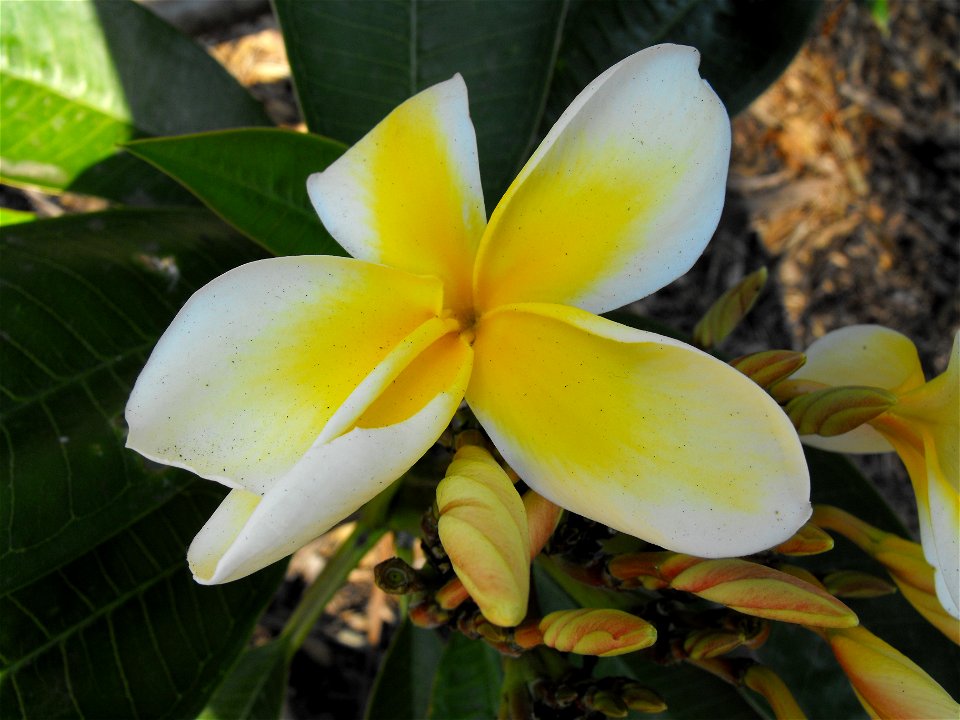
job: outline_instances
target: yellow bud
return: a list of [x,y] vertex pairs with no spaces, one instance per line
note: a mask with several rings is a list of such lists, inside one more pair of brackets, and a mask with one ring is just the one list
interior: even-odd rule
[[816,526],[808,522],[804,525],[788,540],[774,548],[774,552],[789,556],[805,556],[819,554],[830,550],[835,546],[831,536]]
[[563,652],[572,652],[585,655],[595,655],[605,657],[623,654],[648,647],[656,641],[657,633],[654,627],[641,618],[618,610],[607,609],[582,608],[551,613],[542,619],[539,628],[543,635],[543,644]]
[[704,348],[712,347],[721,342],[740,322],[752,308],[767,279],[767,269],[764,267],[744,277],[739,283],[722,294],[712,305],[693,329],[693,339],[695,344]]
[[441,541],[455,572],[485,617],[495,625],[510,626],[518,624],[526,614],[529,591],[530,542],[524,505],[508,476],[485,449],[467,444],[457,452],[444,478],[437,487],[438,530]]
[[770,350],[743,356],[731,361],[730,365],[749,378],[762,388],[767,389],[787,378],[805,364],[806,356],[802,353],[784,350]]
[[785,408],[787,413],[800,435],[816,434],[827,437],[844,434],[875,418],[888,410],[898,402],[895,395],[879,388],[844,386],[827,388],[799,396],[790,401]]
[[911,660],[882,640],[862,627],[823,630],[824,635],[864,707],[872,717],[909,720],[920,718],[960,718],[960,707],[939,684]]
[[684,570],[671,581],[671,588],[686,591],[746,614],[779,621],[825,627],[848,627],[858,624],[858,619],[852,610],[820,588],[786,573],[761,565],[738,559],[718,559],[703,561]]
[[777,720],[805,720],[806,716],[781,678],[773,671],[765,666],[753,665],[744,673],[743,682],[746,686],[762,695],[769,704]]

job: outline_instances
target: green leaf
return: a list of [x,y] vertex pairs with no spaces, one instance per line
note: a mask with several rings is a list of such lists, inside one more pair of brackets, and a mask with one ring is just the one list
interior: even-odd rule
[[189,717],[199,711],[249,637],[253,624],[282,578],[282,563],[241,581],[218,587],[204,587],[194,582],[185,564],[186,546],[225,493],[213,483],[199,481],[155,511],[99,547],[28,586],[0,598],[0,716],[7,718],[131,717]]
[[701,53],[700,74],[709,81],[732,115],[743,109],[782,73],[805,40],[820,6],[815,0],[629,0],[593,0],[577,5],[568,22],[548,103],[546,131],[581,90],[608,67],[640,49],[661,43],[676,43],[696,47]]
[[[776,624],[770,640],[759,651],[760,660],[776,669],[810,716],[862,718],[866,716],[826,643],[811,632],[795,626]],[[960,649],[927,623],[899,594],[874,599],[845,601],[858,615],[863,626],[892,645],[922,667],[954,697],[960,696],[960,678],[956,670],[960,665]],[[909,533],[872,485],[841,455],[808,449],[806,453],[811,474],[813,502],[838,506],[877,527],[909,538]],[[835,536],[836,546],[831,552],[807,558],[793,558],[789,561],[818,574],[840,569],[855,569],[886,577],[885,569],[843,538]]]
[[461,720],[486,720],[496,717],[499,704],[499,693],[503,675],[499,653],[481,640],[473,640],[458,633],[451,636],[444,649],[434,678],[429,717],[438,720],[454,718]]
[[177,137],[145,140],[127,144],[126,149],[178,181],[227,222],[276,255],[319,254],[345,254],[323,227],[307,196],[306,179],[312,173],[322,171],[346,149],[340,143],[312,135],[276,129],[264,128],[222,131]]
[[477,132],[481,172],[488,207],[492,208],[529,153],[538,129],[567,4],[566,0],[475,0],[453,3],[444,0],[352,1],[303,2],[299,0],[275,0],[274,5],[282,29],[296,87],[307,126],[314,132],[352,144],[404,100],[423,89],[461,72],[469,89],[471,114]]
[[137,204],[190,197],[170,181],[133,158],[116,154],[116,146],[133,138],[191,132],[235,126],[269,124],[263,110],[208,53],[141,6],[129,0],[55,0],[44,2],[5,0],[0,6],[0,94],[4,99],[3,133],[0,142],[0,176],[8,183],[36,186],[49,191],[70,190]]
[[0,226],[17,224],[26,222],[30,222],[36,219],[36,215],[32,212],[16,210],[4,207],[0,207]]
[[223,683],[217,689],[204,710],[197,716],[201,720],[262,720],[279,717],[286,692],[290,658],[288,644],[274,641],[262,646],[251,648],[244,652]]
[[404,617],[381,664],[365,713],[366,720],[404,720],[427,717],[431,693],[430,679],[435,675],[443,650],[443,642],[435,631],[417,627]]
[[0,421],[6,457],[0,468],[0,527],[6,528],[0,539],[0,595],[38,578],[86,552],[167,501],[191,477],[188,473],[160,467],[125,449],[124,407],[132,385],[154,344],[187,298],[210,279],[235,266],[262,256],[255,247],[204,210],[178,211],[125,210],[39,221],[6,227],[0,231],[0,356]]

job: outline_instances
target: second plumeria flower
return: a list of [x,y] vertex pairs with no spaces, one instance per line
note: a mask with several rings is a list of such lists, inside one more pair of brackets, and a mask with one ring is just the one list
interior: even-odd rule
[[890,407],[859,427],[836,436],[805,435],[803,439],[806,444],[828,450],[853,453],[876,453],[896,451],[907,468],[917,500],[922,547],[928,562],[934,567],[937,594],[944,609],[956,618],[960,616],[960,332],[955,336],[947,369],[940,375],[926,382],[915,345],[905,335],[878,325],[856,325],[831,332],[813,343],[807,351],[807,363],[791,377],[794,390],[815,391],[836,386],[866,386],[886,390],[892,398]]
[[665,45],[641,51],[604,72],[576,98],[531,157],[486,223],[475,138],[463,80],[458,75],[407,100],[325,171],[309,178],[309,194],[326,228],[354,258],[286,257],[248,264],[219,277],[192,297],[157,345],[128,402],[129,445],[150,458],[188,469],[234,488],[195,539],[187,555],[197,581],[216,584],[241,577],[289,554],[352,512],[400,476],[436,441],[465,397],[498,449],[529,486],[556,504],[672,550],[713,557],[753,553],[789,538],[810,514],[808,472],[795,431],[774,401],[738,371],[678,341],[617,324],[596,315],[642,298],[687,271],[716,228],[723,201],[730,145],[730,123],[719,99],[697,73],[699,54],[693,48]]

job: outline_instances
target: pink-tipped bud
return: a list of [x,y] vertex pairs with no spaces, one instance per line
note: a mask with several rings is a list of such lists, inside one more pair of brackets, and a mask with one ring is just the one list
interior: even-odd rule
[[960,707],[939,684],[911,660],[882,640],[862,627],[841,629],[831,629],[822,631],[855,691],[858,698],[871,717],[908,720],[920,718],[960,718]]
[[851,627],[859,622],[853,611],[822,589],[786,573],[761,565],[738,559],[717,559],[703,561],[686,569],[671,581],[671,588],[686,591],[746,614],[779,621],[825,627]]
[[764,267],[744,277],[739,283],[722,294],[713,304],[693,329],[693,342],[700,347],[709,348],[721,343],[739,324],[752,308],[765,284],[768,276],[767,269]]
[[748,377],[761,387],[767,389],[784,380],[803,366],[806,361],[806,356],[802,353],[784,350],[769,350],[739,357],[729,363],[733,367]]
[[800,435],[816,434],[827,437],[837,436],[852,430],[884,413],[897,403],[896,395],[878,388],[837,386],[820,390],[797,397],[790,401],[785,408],[787,413]]
[[820,554],[831,550],[834,546],[834,542],[831,536],[816,526],[810,523],[806,523],[789,539],[773,549],[776,553],[788,556],[806,556]]
[[539,628],[543,634],[543,643],[559,651],[606,657],[623,654],[648,647],[656,641],[657,633],[654,627],[641,618],[618,610],[606,609],[582,608],[551,613],[541,620]]

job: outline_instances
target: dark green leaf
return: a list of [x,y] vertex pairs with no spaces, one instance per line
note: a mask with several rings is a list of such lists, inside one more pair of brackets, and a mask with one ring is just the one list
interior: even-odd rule
[[53,0],[46,2],[6,0],[0,6],[0,89],[4,102],[0,173],[5,181],[56,191],[66,189],[136,204],[190,197],[169,180],[129,156],[115,156],[117,144],[140,137],[174,134],[235,126],[268,124],[262,109],[208,53],[148,11],[130,0]]
[[0,595],[48,573],[84,553],[165,502],[190,476],[186,473],[158,466],[125,449],[123,411],[130,389],[159,335],[193,291],[225,270],[261,256],[255,247],[205,211],[139,211],[129,210],[59,218],[5,227],[0,232],[0,361],[0,417],[6,456],[0,468],[0,526],[6,529],[0,541]]
[[149,162],[182,184],[225,220],[276,255],[319,254],[345,254],[323,227],[307,196],[306,181],[309,174],[323,170],[346,149],[339,143],[312,135],[276,129],[263,128],[225,131],[139,141],[125,146],[128,151]]
[[242,655],[225,680],[218,688],[198,717],[202,720],[265,720],[279,717],[286,692],[290,658],[287,643],[275,641],[262,646],[248,649]]
[[404,619],[397,631],[380,667],[374,687],[369,698],[365,716],[369,720],[404,720],[427,717],[431,690],[431,680],[436,672],[443,649],[443,644],[437,632],[420,628]]
[[433,679],[433,686],[429,717],[438,720],[487,720],[496,717],[499,703],[499,693],[503,675],[499,653],[481,640],[472,640],[456,632],[448,641]]
[[296,88],[308,127],[314,132],[352,144],[405,99],[427,87],[461,72],[469,89],[471,113],[477,132],[482,179],[488,206],[493,207],[527,155],[537,131],[567,4],[566,0],[475,0],[453,3],[444,0],[352,1],[303,2],[299,0],[275,0],[275,8],[282,28]]
[[[826,643],[811,632],[798,627],[778,624],[770,640],[759,652],[762,661],[771,665],[782,677],[811,716],[826,717],[866,717]],[[960,649],[927,623],[900,594],[865,600],[845,601],[858,615],[863,626],[889,643],[917,663],[955,697],[960,696]],[[909,538],[908,533],[874,488],[843,456],[815,450],[806,450],[812,479],[812,498],[815,503],[835,505],[880,528]],[[793,561],[817,574],[839,569],[855,569],[886,577],[885,569],[840,536],[833,550],[822,555]],[[798,657],[805,659],[802,663],[795,662]]]
[[544,133],[580,91],[606,68],[642,48],[668,42],[695,46],[701,53],[700,74],[709,81],[732,115],[743,109],[781,74],[805,40],[820,5],[816,0],[592,0],[579,4],[570,14],[548,103]]
[[254,623],[283,575],[282,563],[239,582],[217,587],[204,587],[194,582],[185,564],[186,547],[225,493],[213,483],[198,481],[157,510],[90,552],[26,587],[0,598],[0,663],[0,716],[7,718],[90,718],[189,717],[199,711],[247,640]]

